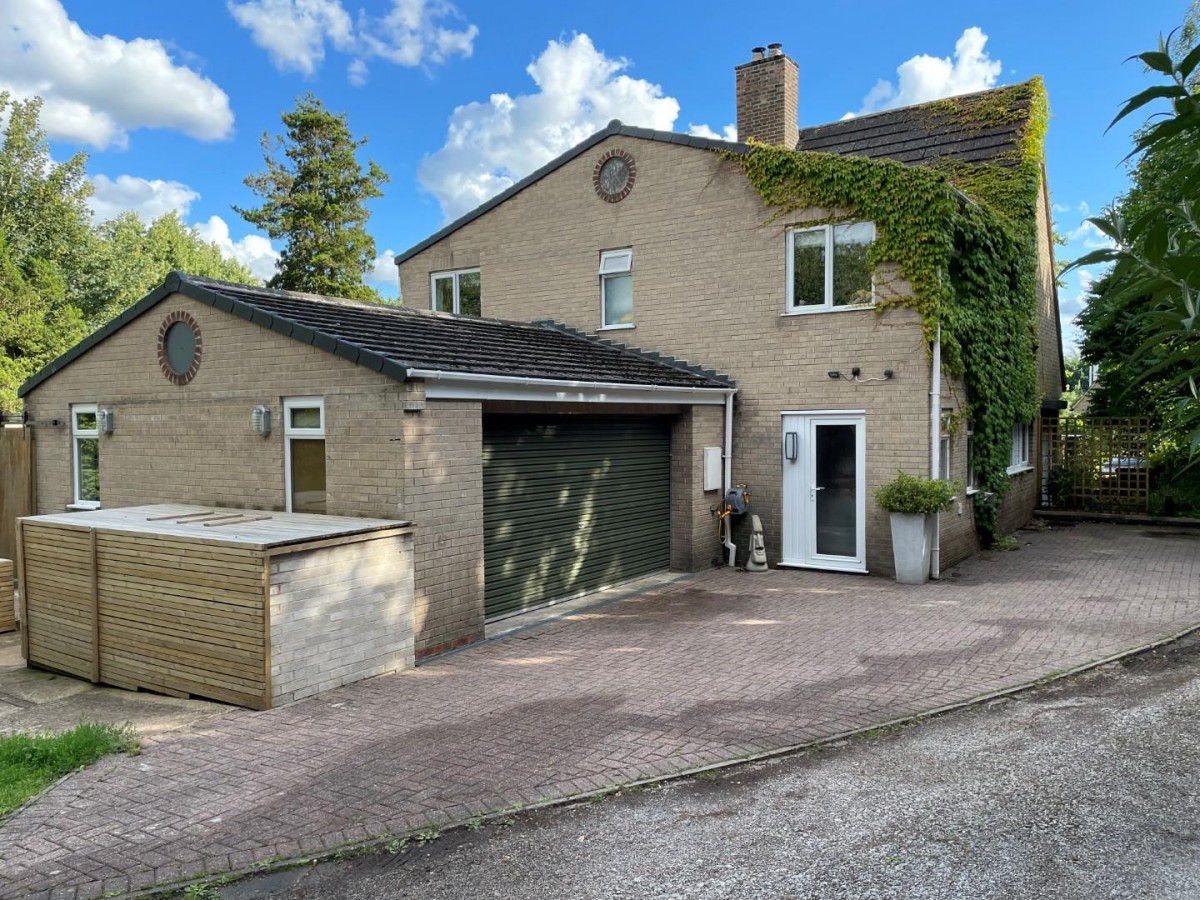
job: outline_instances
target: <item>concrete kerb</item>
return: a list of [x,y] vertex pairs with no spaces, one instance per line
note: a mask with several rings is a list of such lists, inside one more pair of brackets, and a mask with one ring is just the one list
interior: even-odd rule
[[225,885],[250,877],[324,862],[361,856],[385,850],[389,844],[404,842],[405,846],[421,840],[419,836],[436,829],[438,836],[450,831],[496,823],[516,814],[597,801],[627,790],[655,786],[722,770],[798,754],[834,744],[914,725],[920,722],[997,699],[1011,696],[1092,670],[1175,642],[1200,629],[1199,622],[1166,637],[1067,669],[1051,673],[1015,686],[981,694],[971,698],[805,742],[736,757],[663,775],[623,782],[595,790],[570,794],[531,803],[512,805],[463,819],[452,819],[440,825],[433,821],[405,832],[389,833],[363,841],[352,841],[316,852],[278,860],[261,862],[240,869],[139,889],[124,896],[135,898],[166,897],[185,890],[192,885]]

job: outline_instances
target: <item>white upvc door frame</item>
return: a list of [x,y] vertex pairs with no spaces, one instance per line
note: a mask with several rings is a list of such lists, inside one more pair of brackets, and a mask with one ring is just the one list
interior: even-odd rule
[[[782,415],[781,457],[782,477],[781,566],[863,573],[867,572],[865,530],[866,506],[866,418],[864,410],[821,410],[817,411],[785,411]],[[818,428],[830,425],[853,425],[855,429],[855,538],[856,552],[854,556],[836,556],[818,553],[816,548],[817,492],[824,487],[816,483],[816,441]]]

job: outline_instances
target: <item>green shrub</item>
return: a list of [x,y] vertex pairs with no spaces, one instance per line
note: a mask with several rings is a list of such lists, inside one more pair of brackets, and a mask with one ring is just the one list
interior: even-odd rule
[[896,478],[879,488],[875,493],[876,501],[880,507],[889,512],[925,515],[934,514],[948,507],[953,498],[961,491],[961,486],[956,482],[911,475],[898,471]]

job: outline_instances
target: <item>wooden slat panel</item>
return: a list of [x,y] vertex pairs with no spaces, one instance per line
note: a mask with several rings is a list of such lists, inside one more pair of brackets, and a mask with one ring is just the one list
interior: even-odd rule
[[34,438],[32,429],[26,426],[0,426],[0,483],[5,487],[0,493],[0,558],[17,559],[16,520],[20,517],[32,515],[34,511]]
[[47,525],[26,519],[21,530],[24,558],[24,608],[27,658],[30,663],[61,671],[91,680],[94,673],[94,617],[90,559],[91,553],[91,538],[89,530]]
[[15,630],[14,597],[13,581],[14,575],[14,565],[11,559],[0,558],[0,632],[9,632]]

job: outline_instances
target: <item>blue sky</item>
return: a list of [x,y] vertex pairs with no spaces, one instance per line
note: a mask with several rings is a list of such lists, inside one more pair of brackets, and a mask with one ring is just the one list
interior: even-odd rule
[[[613,0],[600,4],[423,0],[202,0],[187,4],[145,0],[5,0],[0,6],[0,89],[46,97],[45,124],[55,158],[88,151],[98,218],[130,208],[149,219],[171,208],[263,275],[270,272],[274,247],[230,209],[255,202],[241,180],[262,165],[259,137],[280,131],[279,114],[308,90],[348,117],[353,132],[370,137],[366,152],[392,176],[383,198],[373,202],[370,227],[380,253],[374,281],[386,293],[396,293],[390,254],[406,248],[616,117],[631,124],[723,135],[734,120],[733,70],[755,46],[778,40],[801,67],[800,124],[816,124],[859,112],[1044,76],[1053,110],[1047,146],[1050,185],[1060,230],[1072,239],[1059,258],[1081,256],[1099,237],[1081,222],[1124,189],[1129,126],[1103,132],[1122,100],[1152,83],[1137,64],[1123,61],[1181,22],[1188,0],[1094,0],[1090,2],[902,2],[885,0],[779,5],[773,21],[758,6]],[[1072,273],[1061,296],[1067,339],[1089,273]]]

